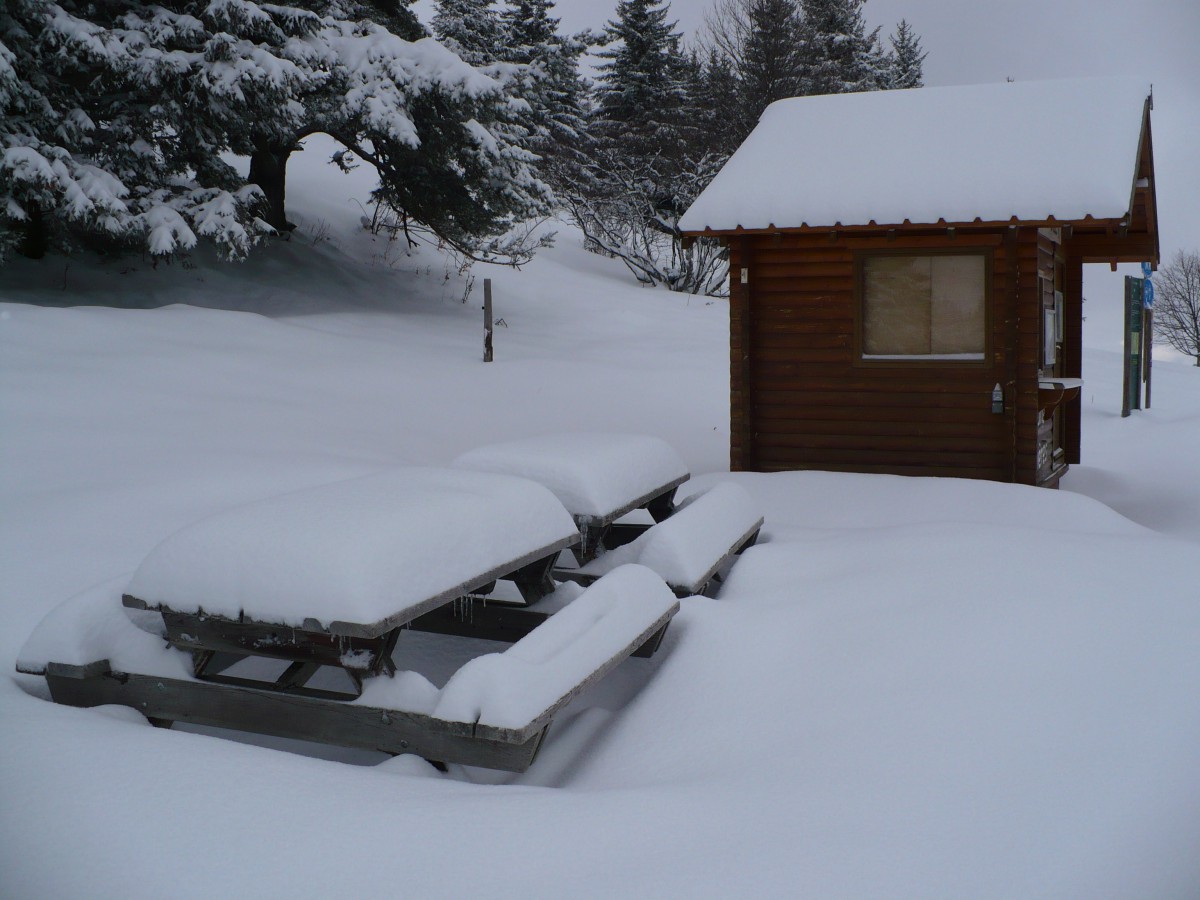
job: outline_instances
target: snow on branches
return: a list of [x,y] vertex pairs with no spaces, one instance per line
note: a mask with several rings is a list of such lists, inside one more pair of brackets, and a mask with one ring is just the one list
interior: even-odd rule
[[[245,189],[218,154],[235,146],[229,135],[241,116],[300,117],[288,99],[306,75],[300,65],[257,40],[270,16],[254,4],[232,0],[210,3],[200,17],[180,10],[126,3],[109,3],[86,19],[45,0],[16,0],[0,18],[0,30],[7,66],[0,74],[3,123],[0,127],[0,255],[16,247],[32,256],[69,245],[74,234],[101,236],[122,245],[141,244],[157,255],[195,247],[198,235],[211,238],[228,257],[243,256],[266,230],[256,216],[260,193]],[[287,38],[289,32],[272,24],[274,37]]]
[[[268,198],[220,157],[272,152],[283,162],[303,134],[326,130],[379,169],[382,180],[411,216],[455,239],[503,232],[517,218],[544,211],[549,195],[532,170],[535,159],[524,147],[528,109],[510,91],[515,74],[502,68],[477,70],[431,39],[405,40],[376,22],[341,17],[362,5],[316,1],[287,6],[243,0],[177,0],[155,4],[125,0],[96,5],[13,0],[0,15],[0,258],[16,247],[30,256],[69,246],[75,236],[97,236],[162,255],[192,248],[200,237],[210,240],[228,257],[241,257],[271,229]],[[432,174],[421,187],[459,198],[460,209],[407,194],[403,183],[414,170]]]

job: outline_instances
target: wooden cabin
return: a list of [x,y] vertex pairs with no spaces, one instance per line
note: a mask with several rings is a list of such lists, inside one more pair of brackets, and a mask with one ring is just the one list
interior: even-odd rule
[[1159,261],[1148,84],[1108,78],[938,88],[794,98],[771,104],[756,128],[681,220],[685,236],[718,236],[730,250],[731,469],[759,471],[804,469],[970,477],[1053,487],[1080,455],[1082,264]]

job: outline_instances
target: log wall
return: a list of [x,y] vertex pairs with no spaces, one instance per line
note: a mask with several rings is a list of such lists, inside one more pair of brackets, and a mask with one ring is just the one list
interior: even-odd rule
[[[731,468],[768,471],[806,469],[954,476],[1037,483],[1038,375],[1041,359],[1042,299],[1038,292],[1039,241],[1037,228],[1006,228],[984,233],[880,233],[876,236],[822,232],[731,235]],[[858,343],[855,253],[874,250],[923,252],[982,249],[991,254],[987,356],[982,362],[885,362],[861,360]],[[992,388],[998,382],[1005,388],[1005,413],[991,412]]]

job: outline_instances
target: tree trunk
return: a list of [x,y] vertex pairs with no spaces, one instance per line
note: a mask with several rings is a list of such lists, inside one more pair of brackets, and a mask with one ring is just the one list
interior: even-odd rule
[[25,206],[27,216],[23,229],[22,239],[18,247],[18,252],[29,259],[42,259],[48,250],[49,234],[40,206],[33,202],[27,202]]
[[286,168],[289,155],[297,148],[295,141],[285,143],[259,144],[251,157],[248,181],[260,187],[266,196],[267,206],[263,219],[282,234],[292,230],[297,226],[287,221],[285,207],[286,179]]

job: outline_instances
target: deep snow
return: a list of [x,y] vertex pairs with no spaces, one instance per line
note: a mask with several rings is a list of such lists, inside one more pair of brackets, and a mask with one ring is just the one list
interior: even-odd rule
[[[1200,890],[1200,652],[1200,482],[1194,469],[1200,428],[1200,370],[1163,355],[1155,366],[1154,409],[1119,419],[1119,297],[1089,297],[1085,330],[1084,465],[1073,468],[1060,491],[951,480],[807,473],[729,476],[727,467],[727,326],[722,303],[631,287],[619,265],[581,251],[568,233],[524,271],[477,271],[474,291],[435,253],[410,256],[357,230],[359,211],[334,173],[313,174],[314,152],[297,155],[291,194],[300,232],[242,266],[150,267],[146,262],[17,264],[1,273],[0,335],[0,599],[0,662],[13,676],[0,679],[0,892],[7,896],[213,897],[396,893],[412,897],[505,896],[1195,896]],[[442,465],[478,445],[568,429],[655,434],[679,449],[699,489],[733,477],[768,522],[716,599],[686,598],[656,658],[629,661],[557,719],[541,757],[524,777],[455,769],[443,776],[422,762],[150,727],[129,709],[74,710],[44,701],[36,681],[12,673],[19,648],[46,612],[91,585],[117,586],[161,539],[194,521],[241,503],[402,465]],[[440,686],[467,658],[503,647],[404,634],[399,651]],[[496,363],[483,365],[478,278],[496,281]],[[115,298],[153,309],[107,309]]]

